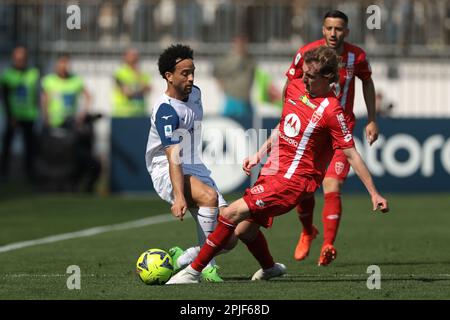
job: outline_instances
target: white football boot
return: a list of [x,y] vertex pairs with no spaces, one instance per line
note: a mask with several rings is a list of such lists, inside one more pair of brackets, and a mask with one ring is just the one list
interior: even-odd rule
[[176,284],[184,284],[199,283],[200,279],[201,273],[196,271],[189,265],[184,269],[180,271],[176,274],[172,276],[168,282],[166,282],[167,285]]
[[272,278],[279,277],[285,274],[287,269],[285,265],[280,263],[274,263],[276,264],[272,267],[267,269],[260,269],[257,271],[255,273],[252,277],[251,281],[260,280],[268,280]]

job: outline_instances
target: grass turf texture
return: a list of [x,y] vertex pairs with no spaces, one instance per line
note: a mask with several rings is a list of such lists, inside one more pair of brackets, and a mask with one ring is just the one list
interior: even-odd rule
[[[195,228],[193,219],[168,222],[126,230],[109,232],[89,237],[68,240],[0,253],[0,299],[239,299],[450,299],[450,259],[447,246],[450,241],[450,197],[446,195],[389,195],[392,213],[386,214],[371,213],[369,197],[362,195],[344,195],[344,213],[336,245],[338,252],[337,260],[327,267],[316,267],[323,231],[314,242],[308,259],[299,263],[292,258],[300,228],[294,211],[276,219],[273,229],[264,231],[275,260],[286,264],[289,273],[286,277],[267,282],[251,282],[250,277],[260,267],[241,242],[233,252],[216,258],[225,283],[175,286],[145,286],[134,273],[136,258],[149,247],[167,249],[175,245],[185,248],[195,242]],[[96,198],[59,195],[8,199],[2,198],[0,206],[0,246],[93,227],[130,221],[169,212],[169,206],[162,201],[152,198],[124,198],[120,197]],[[78,265],[81,269],[81,290],[68,290],[66,268],[70,265]],[[379,265],[381,272],[381,290],[367,290],[366,282],[369,275],[366,271],[369,265]],[[321,231],[322,196],[318,196],[314,221]]]

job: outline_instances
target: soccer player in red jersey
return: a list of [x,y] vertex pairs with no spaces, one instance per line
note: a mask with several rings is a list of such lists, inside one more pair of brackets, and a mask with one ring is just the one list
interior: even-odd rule
[[[361,157],[354,147],[354,141],[338,99],[331,91],[330,84],[336,81],[338,76],[338,58],[334,50],[323,46],[304,53],[303,78],[291,81],[287,87],[285,101],[279,126],[278,143],[271,143],[269,157],[253,187],[246,190],[243,197],[233,203],[223,211],[218,220],[217,227],[208,237],[195,260],[187,267],[171,278],[166,284],[199,283],[201,271],[207,264],[225,245],[235,232],[241,237],[258,231],[259,252],[252,252],[255,256],[271,258],[267,245],[258,228],[249,227],[255,225],[270,226],[273,217],[288,212],[304,200],[311,198],[321,183],[332,154],[328,151],[332,148],[342,150],[347,159],[369,192],[374,210],[389,211],[387,201],[377,191],[370,174]],[[247,223],[247,230],[236,231]]]
[[[327,13],[324,18],[323,25],[323,39],[307,44],[299,49],[290,67],[286,73],[287,83],[295,79],[301,78],[303,74],[302,67],[304,60],[304,53],[309,50],[324,45],[334,49],[341,60],[341,66],[339,70],[339,80],[333,84],[333,91],[344,110],[344,114],[350,133],[352,133],[355,125],[355,117],[353,111],[355,88],[355,76],[362,80],[362,89],[368,113],[368,123],[366,127],[366,138],[370,145],[378,139],[378,129],[376,124],[375,103],[375,90],[371,75],[371,69],[365,53],[361,48],[344,41],[349,33],[347,16],[342,12],[335,10]],[[336,150],[329,165],[323,182],[324,204],[322,215],[324,238],[318,265],[327,265],[335,259],[337,252],[334,245],[342,213],[342,207],[341,192],[343,184],[349,172],[350,166],[342,150]],[[303,228],[294,255],[295,259],[302,260],[308,256],[312,241],[319,232],[313,224],[313,212],[315,204],[314,196],[299,203],[296,209]]]

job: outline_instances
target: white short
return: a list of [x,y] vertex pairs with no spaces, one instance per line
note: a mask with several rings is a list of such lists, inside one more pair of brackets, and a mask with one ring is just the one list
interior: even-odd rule
[[[151,176],[153,184],[155,190],[162,199],[173,205],[174,200],[172,184],[170,178],[168,161],[165,157],[152,162],[151,169]],[[190,175],[194,176],[207,185],[215,189],[217,193],[218,197],[218,207],[223,207],[228,205],[222,195],[219,191],[214,181],[210,176],[210,172],[207,167],[202,164],[198,164],[194,166],[196,167],[183,166],[183,175]]]

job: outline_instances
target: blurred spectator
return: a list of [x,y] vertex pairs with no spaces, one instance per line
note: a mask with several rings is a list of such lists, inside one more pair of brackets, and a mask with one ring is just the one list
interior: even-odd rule
[[[83,80],[78,76],[70,72],[70,57],[67,55],[61,55],[57,60],[55,67],[55,73],[46,75],[42,80],[42,106],[44,125],[46,127],[60,127],[64,125],[66,121],[74,118],[77,123],[82,123],[91,103],[91,98],[89,93],[84,87]],[[82,93],[86,101],[82,108],[79,108],[79,98]]]
[[382,93],[379,89],[376,94],[376,97],[375,104],[377,116],[382,117],[390,117],[392,113],[394,107],[392,103],[385,103],[383,95]]
[[174,28],[175,22],[175,0],[161,0],[159,4],[156,7],[154,13],[154,19],[157,27],[157,31],[161,39],[170,43],[173,41],[173,33],[171,29]]
[[25,148],[25,171],[29,179],[33,181],[35,177],[34,170],[35,144],[34,132],[33,128],[38,115],[38,93],[39,73],[38,69],[27,65],[27,49],[21,46],[14,48],[12,55],[12,65],[3,72],[0,77],[0,83],[5,110],[6,118],[6,129],[3,138],[3,147],[0,166],[0,171],[3,176],[7,177],[9,171],[11,144],[17,129],[21,129]]
[[100,37],[100,42],[104,44],[112,44],[114,39],[116,29],[119,21],[117,9],[115,8],[111,2],[104,2],[101,7],[99,13],[98,22]]
[[199,4],[196,0],[185,0],[180,2],[175,6],[176,10],[176,23],[172,26],[176,28],[176,34],[177,39],[181,39],[184,41],[197,41],[201,38],[201,34],[203,21],[202,9]]
[[277,87],[272,78],[271,75],[260,67],[257,67],[255,73],[255,82],[256,100],[258,103],[265,104],[273,105],[282,108],[282,99],[281,90]]
[[127,49],[123,57],[124,62],[114,74],[115,87],[113,91],[113,108],[112,117],[137,117],[146,115],[146,95],[151,91],[150,82],[150,76],[139,70],[139,52],[135,49]]
[[248,52],[248,38],[244,35],[239,35],[233,41],[233,47],[229,54],[220,59],[215,66],[213,74],[214,74],[225,94],[225,102],[222,113],[224,116],[233,118],[239,121],[244,121],[252,119],[253,115],[253,108],[250,99],[250,92],[253,84],[256,67],[256,63],[254,59]]
[[[92,192],[95,183],[99,176],[101,170],[99,161],[92,154],[92,141],[93,137],[92,124],[92,118],[88,113],[91,102],[91,97],[85,87],[82,78],[70,72],[70,58],[66,55],[62,55],[57,59],[55,73],[47,75],[42,79],[42,109],[44,121],[43,147],[42,151],[45,162],[44,167],[47,172],[42,174],[52,176],[53,172],[58,172],[58,179],[69,184],[71,190],[77,191]],[[80,103],[80,95],[84,98],[83,104]],[[90,141],[86,141],[86,131]]]

